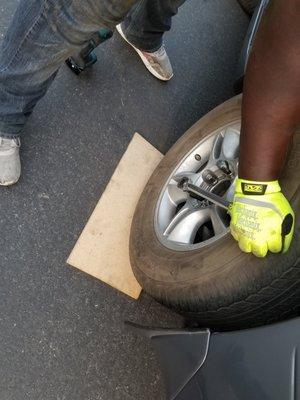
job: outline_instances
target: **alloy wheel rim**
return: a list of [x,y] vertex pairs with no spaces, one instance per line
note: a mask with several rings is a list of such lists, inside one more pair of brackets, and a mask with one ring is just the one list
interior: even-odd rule
[[230,218],[227,211],[205,200],[195,199],[178,187],[180,181],[187,178],[195,185],[215,193],[232,202],[234,190],[234,181],[237,176],[240,129],[240,121],[236,121],[220,128],[210,133],[192,148],[177,164],[169,176],[159,196],[156,206],[154,220],[154,227],[158,240],[166,247],[178,251],[191,251],[208,246],[222,238],[229,233]]

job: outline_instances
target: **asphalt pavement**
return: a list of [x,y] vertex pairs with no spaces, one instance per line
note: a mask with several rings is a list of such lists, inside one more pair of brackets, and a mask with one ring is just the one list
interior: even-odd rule
[[[232,96],[236,64],[249,20],[234,0],[188,0],[174,20],[173,30],[165,36],[167,50],[173,64],[175,76],[168,84],[159,82],[147,72],[135,53],[117,34],[97,50],[99,61],[89,72],[76,78],[64,65],[47,95],[38,105],[26,128],[22,141],[23,176],[18,185],[0,191],[0,400],[161,400],[165,398],[164,387],[157,360],[146,340],[127,333],[124,329],[123,320],[129,320],[148,325],[171,327],[182,327],[182,319],[145,295],[137,302],[67,265],[66,260],[134,133],[139,132],[163,153],[197,120],[208,111]],[[0,0],[0,41],[18,2],[17,0]]]

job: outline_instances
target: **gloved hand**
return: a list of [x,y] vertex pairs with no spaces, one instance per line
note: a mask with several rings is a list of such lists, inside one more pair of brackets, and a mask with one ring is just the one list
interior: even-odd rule
[[266,182],[256,182],[237,179],[234,200],[229,210],[231,217],[231,222],[230,226],[233,237],[238,241],[240,249],[245,252],[249,253],[251,252],[258,257],[265,257],[269,251],[274,253],[287,252],[290,246],[293,236],[295,215],[288,201],[282,193],[278,181]]

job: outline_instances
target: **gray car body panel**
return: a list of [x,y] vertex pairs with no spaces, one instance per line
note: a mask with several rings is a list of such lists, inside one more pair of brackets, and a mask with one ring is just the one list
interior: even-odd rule
[[165,379],[168,400],[295,400],[300,398],[300,378],[299,359],[300,337],[300,317],[289,321],[253,329],[221,333],[211,333],[207,330],[159,330],[131,326],[148,337],[157,354],[160,361]]

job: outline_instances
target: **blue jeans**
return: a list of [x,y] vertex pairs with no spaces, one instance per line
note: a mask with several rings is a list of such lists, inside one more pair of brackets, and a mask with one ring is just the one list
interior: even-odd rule
[[64,61],[87,45],[92,35],[101,28],[107,28],[114,30],[115,26],[123,21],[123,28],[128,38],[138,48],[148,51],[154,51],[161,46],[163,33],[171,28],[171,17],[177,13],[179,7],[185,0],[36,0],[20,0],[19,5],[3,42],[0,59],[0,136],[9,138],[18,137],[38,101],[45,95],[59,68]]

